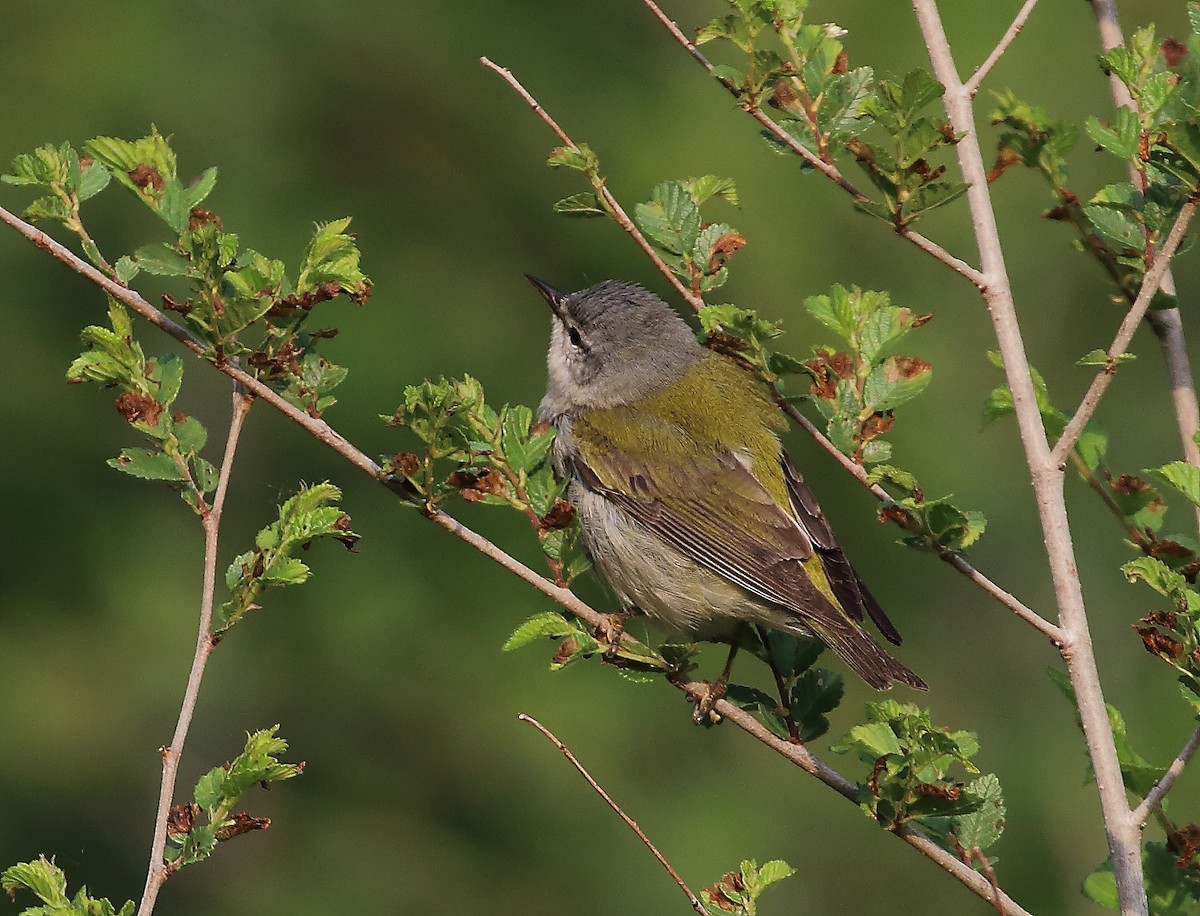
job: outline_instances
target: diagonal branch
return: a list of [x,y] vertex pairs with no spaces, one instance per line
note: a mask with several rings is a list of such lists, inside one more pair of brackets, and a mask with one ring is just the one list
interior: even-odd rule
[[[736,87],[716,75],[712,64],[699,49],[657,5],[653,0],[642,0],[678,43],[682,45],[704,70],[739,100],[739,106],[758,122],[768,132],[811,166],[819,171],[859,202],[868,202],[869,198],[840,172],[835,165],[822,159],[795,139],[782,127],[757,107],[745,104],[740,98]],[[930,239],[905,227],[896,227],[896,234],[913,244],[981,288],[985,279],[980,271],[950,253]]]
[[527,722],[542,733],[568,760],[590,786],[638,837],[686,895],[693,909],[702,916],[710,916],[700,900],[690,889],[671,864],[661,853],[641,828],[611,797],[583,766],[565,744],[539,721],[521,712],[518,716],[519,721]]
[[1198,200],[1189,200],[1182,208],[1161,249],[1154,254],[1152,267],[1146,273],[1137,297],[1121,324],[1107,352],[1108,363],[1095,377],[1051,453],[1051,461],[1057,465],[1064,464],[1088,421],[1094,413],[1100,400],[1115,376],[1119,357],[1125,353],[1163,279],[1197,209]]
[[1059,648],[1075,691],[1077,708],[1095,778],[1122,911],[1125,916],[1145,916],[1147,908],[1140,849],[1140,834],[1131,817],[1093,649],[1065,503],[1063,470],[1053,462],[1037,402],[987,181],[987,172],[974,122],[973,102],[960,79],[935,0],[911,0],[935,76],[945,87],[943,103],[952,127],[961,138],[955,149],[963,177],[968,185],[967,198],[986,282],[983,292],[1003,360],[1036,503],[1064,638]]
[[[686,287],[664,262],[608,189],[601,183],[597,188],[597,192],[616,221],[634,240],[650,258],[658,269],[671,283],[684,300],[697,311],[704,306],[703,300]],[[578,153],[580,149],[574,142],[532,95],[528,92],[508,69],[499,66],[486,57],[481,57],[480,62],[503,78],[526,102],[567,147]]]
[[1188,741],[1161,778],[1157,781],[1144,799],[1133,812],[1134,822],[1143,827],[1150,816],[1160,806],[1188,763],[1200,747],[1200,725],[1198,723]]
[[1027,0],[996,47],[964,85],[964,89],[972,99],[976,94],[982,81],[1003,55],[1023,28],[1038,0]]
[[[143,296],[111,279],[53,239],[0,206],[0,222],[12,226],[34,244],[85,277],[208,362],[212,357],[204,343],[149,303]],[[270,405],[381,485],[390,488],[390,482],[377,463],[325,423],[288,402],[259,380],[232,363],[211,363],[215,368],[241,384],[249,392]],[[607,617],[594,610],[567,589],[559,587],[454,518],[438,510],[426,513],[429,519],[490,558],[588,624],[597,627],[607,623]],[[714,710],[763,744],[853,801],[857,795],[854,785],[810,753],[806,747],[779,738],[747,712],[722,699],[714,705]],[[985,878],[916,830],[902,827],[893,832],[987,901],[992,899],[991,887]],[[701,682],[680,682],[676,685],[695,700],[708,696],[710,686]],[[1008,916],[1029,916],[1028,912],[1006,896],[1001,898]]]

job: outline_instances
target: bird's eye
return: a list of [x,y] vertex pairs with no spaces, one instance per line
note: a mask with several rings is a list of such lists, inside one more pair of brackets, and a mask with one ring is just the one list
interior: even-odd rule
[[569,325],[567,327],[567,331],[570,342],[573,346],[579,349],[584,349],[583,340],[581,334],[575,326]]

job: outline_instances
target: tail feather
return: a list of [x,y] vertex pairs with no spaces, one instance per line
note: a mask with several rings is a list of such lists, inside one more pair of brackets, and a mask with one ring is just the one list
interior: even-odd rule
[[927,690],[928,686],[920,677],[877,645],[869,636],[855,626],[851,625],[843,629],[818,632],[821,639],[861,677],[871,686],[880,690],[889,689],[895,681],[920,690]]

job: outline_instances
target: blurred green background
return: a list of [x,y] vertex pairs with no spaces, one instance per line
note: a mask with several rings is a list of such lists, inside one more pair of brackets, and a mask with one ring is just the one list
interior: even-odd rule
[[[818,333],[799,305],[835,282],[890,290],[899,304],[937,314],[912,347],[935,366],[934,382],[896,426],[897,462],[916,471],[928,491],[986,511],[991,524],[971,559],[1037,610],[1053,614],[1030,492],[1012,424],[980,430],[980,403],[999,378],[983,357],[993,340],[986,312],[972,287],[852,209],[840,191],[765,148],[752,125],[635,0],[559,3],[216,2],[184,4],[7,1],[0,50],[0,161],[46,142],[146,134],[151,123],[173,138],[184,176],[218,164],[221,178],[209,205],[249,246],[295,263],[315,221],[351,215],[376,292],[366,307],[326,305],[324,321],[342,328],[327,352],[353,371],[328,419],[369,454],[394,453],[402,439],[377,421],[422,376],[471,372],[497,401],[538,402],[549,317],[520,274],[529,270],[568,290],[616,276],[668,291],[642,254],[610,223],[563,220],[548,206],[582,185],[542,164],[554,138],[478,57],[510,67],[578,142],[590,142],[628,209],[660,179],[712,173],[737,179],[743,207],[719,213],[748,237],[719,296],[788,321],[790,351],[804,356]],[[180,798],[203,770],[236,754],[246,730],[279,722],[305,777],[246,802],[276,823],[168,882],[159,913],[682,913],[678,889],[549,745],[515,717],[525,711],[556,731],[698,889],[747,857],[787,859],[799,874],[768,896],[765,912],[983,914],[992,910],[834,795],[732,728],[697,730],[674,690],[631,684],[593,663],[547,674],[548,647],[501,654],[503,638],[546,599],[416,515],[264,406],[249,421],[226,514],[223,563],[242,550],[300,479],[337,481],[363,541],[357,555],[319,544],[310,585],[275,595],[214,654],[181,771]],[[0,489],[9,545],[0,554],[0,865],[53,853],[72,881],[119,901],[141,893],[159,776],[158,747],[170,737],[194,644],[202,543],[198,524],[171,492],[115,474],[103,461],[135,440],[101,389],[63,384],[81,326],[104,320],[97,291],[7,230],[0,233],[0,312],[6,322]],[[1107,854],[1072,712],[1042,672],[1059,658],[1038,636],[937,560],[897,547],[867,494],[799,434],[788,441],[858,565],[907,638],[900,656],[929,681],[935,721],[980,733],[980,765],[1001,775],[1010,827],[995,852],[1003,887],[1035,913],[1089,913],[1077,884]],[[1048,200],[1035,176],[1013,172],[999,186],[1001,224],[1030,356],[1068,407],[1090,379],[1071,362],[1109,340],[1119,318],[1097,268],[1069,248],[1066,228],[1037,218]],[[1073,528],[1107,697],[1125,711],[1136,746],[1155,763],[1171,759],[1191,727],[1167,669],[1142,650],[1129,625],[1151,602],[1116,570],[1128,554],[1102,505],[1072,481]],[[1008,88],[1072,121],[1111,110],[1087,3],[1044,4],[985,87]],[[1118,470],[1133,472],[1178,456],[1154,337],[1145,331],[1101,410]],[[851,61],[894,76],[927,62],[906,3],[814,2],[813,16],[844,25]],[[964,73],[986,56],[1020,4],[944,3],[948,30]],[[115,187],[90,206],[91,228],[110,257],[162,236],[153,215]],[[229,396],[224,379],[189,358],[182,405],[207,423],[218,456]],[[537,548],[516,516],[459,505],[458,516],[533,563]],[[1122,3],[1126,27],[1157,20],[1163,34],[1187,30],[1182,1]],[[1075,151],[1073,184],[1084,195],[1123,174],[1084,140]],[[959,255],[975,260],[964,204],[921,225]],[[834,737],[854,723],[872,692],[855,681],[833,723]],[[1189,324],[1200,279],[1194,254],[1176,267]],[[667,8],[689,30],[724,8],[709,0]],[[1196,820],[1197,773],[1188,773],[1173,800],[1176,817]],[[146,328],[146,352],[164,352],[172,341]],[[0,201],[18,211],[28,196],[9,187]]]

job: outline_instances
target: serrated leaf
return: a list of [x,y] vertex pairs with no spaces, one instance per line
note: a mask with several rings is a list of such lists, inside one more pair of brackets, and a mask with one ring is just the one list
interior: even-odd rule
[[129,475],[143,479],[173,482],[182,482],[185,478],[178,464],[168,455],[163,452],[140,448],[128,448],[122,450],[118,457],[107,461],[108,465]]
[[1115,121],[1112,125],[1104,125],[1096,116],[1091,116],[1087,119],[1086,128],[1089,135],[1098,145],[1124,160],[1132,160],[1139,154],[1140,126],[1137,115],[1127,107],[1116,108]]
[[191,263],[172,246],[166,243],[152,243],[139,248],[134,255],[134,260],[138,268],[152,274],[162,276],[187,276],[192,272]]
[[1182,461],[1174,461],[1155,469],[1151,469],[1146,472],[1180,492],[1194,504],[1200,505],[1200,469],[1190,463]]
[[553,204],[553,210],[564,215],[585,217],[608,216],[607,212],[594,192],[577,193],[560,199]]
[[565,167],[581,171],[593,171],[598,168],[598,161],[596,155],[587,144],[581,144],[576,150],[568,147],[560,147],[553,150],[547,160],[547,164],[553,168]]
[[546,612],[530,617],[515,629],[502,646],[502,651],[511,651],[542,638],[558,638],[578,633],[578,627],[564,618],[560,613]]

